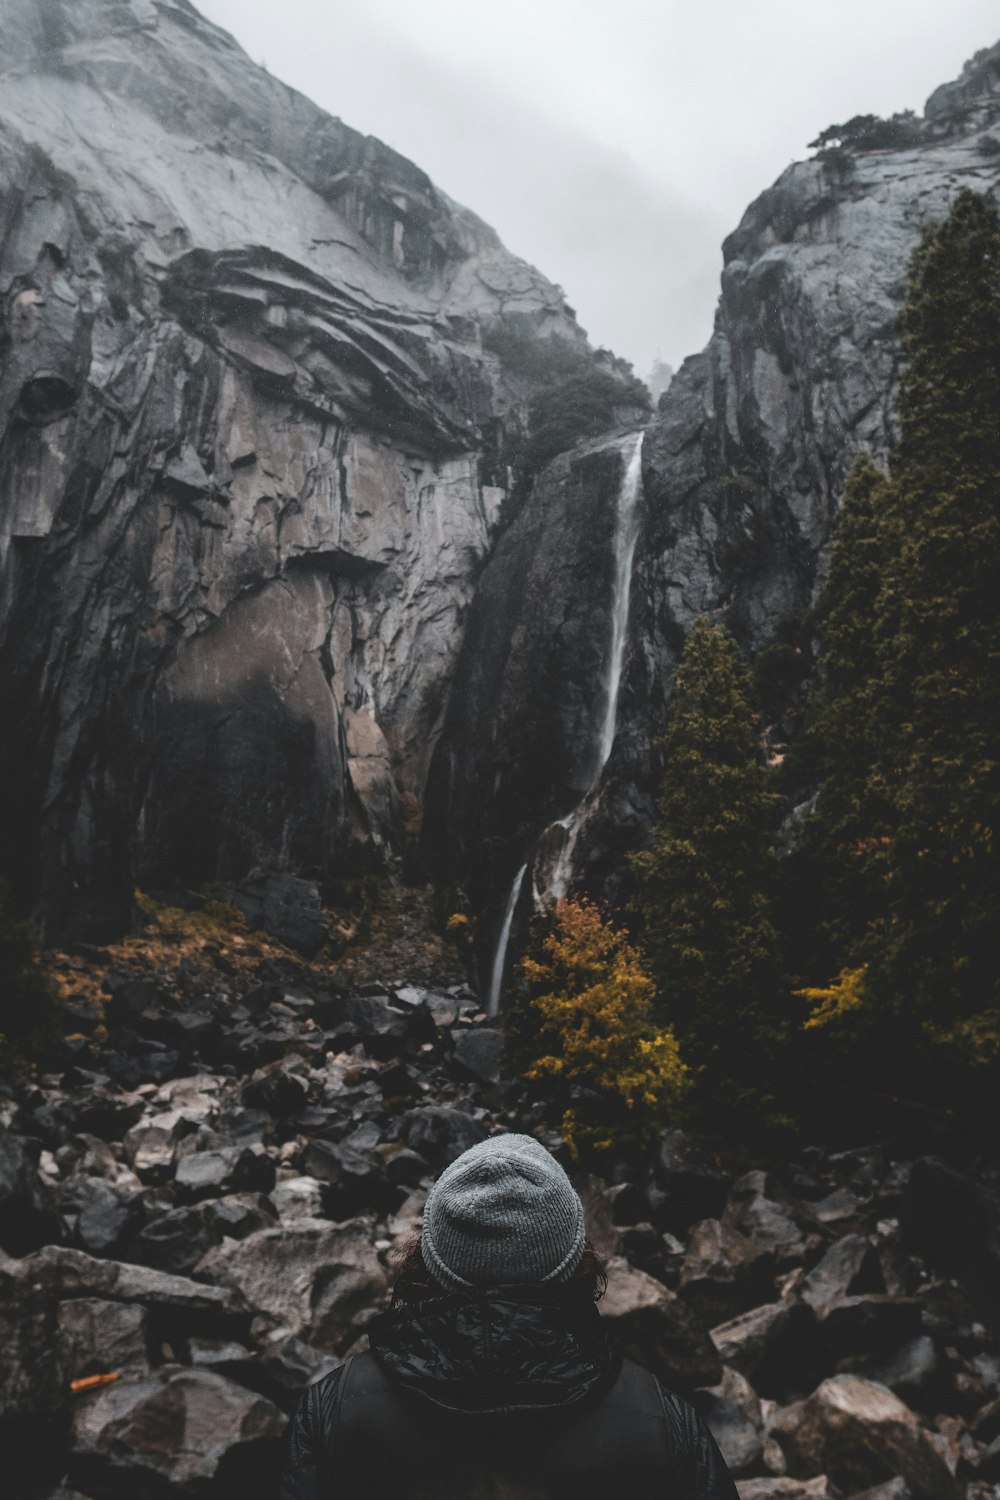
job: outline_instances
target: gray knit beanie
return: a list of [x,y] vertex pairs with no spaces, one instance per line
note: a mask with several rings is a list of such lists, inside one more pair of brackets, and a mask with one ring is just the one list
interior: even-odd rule
[[424,1211],[421,1246],[424,1262],[435,1279],[446,1288],[491,1287],[520,1283],[560,1282],[569,1278],[580,1262],[584,1246],[583,1207],[563,1168],[536,1139],[522,1134],[502,1134],[475,1145],[448,1166],[431,1189]]

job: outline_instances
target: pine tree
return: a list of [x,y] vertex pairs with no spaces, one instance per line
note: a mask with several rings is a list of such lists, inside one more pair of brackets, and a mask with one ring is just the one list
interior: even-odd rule
[[664,742],[665,766],[651,848],[631,858],[639,883],[636,905],[643,921],[643,940],[658,986],[662,1015],[675,1026],[686,1058],[705,1069],[705,1082],[716,1088],[725,1079],[735,1095],[756,1088],[764,1058],[773,1041],[776,937],[770,914],[769,892],[773,867],[773,831],[778,801],[769,787],[751,701],[750,674],[729,631],[701,616],[692,627],[675,680],[670,719]]
[[529,990],[524,1003],[531,1026],[521,1028],[520,1041],[529,1043],[529,1053],[521,1059],[525,1077],[532,1081],[553,1080],[563,1091],[576,1084],[576,1098],[563,1111],[560,1128],[574,1157],[583,1146],[602,1150],[629,1142],[640,1143],[675,1120],[690,1079],[672,1030],[657,1023],[653,1013],[655,986],[636,947],[592,903],[580,899],[560,901],[536,955],[527,955],[520,965]]
[[803,958],[813,978],[834,960],[845,964],[862,951],[884,912],[884,869],[893,814],[887,791],[874,771],[886,727],[881,721],[875,631],[876,608],[888,561],[885,527],[887,478],[867,454],[860,454],[849,475],[834,532],[827,580],[816,611],[822,646],[821,681],[804,730],[799,756],[821,787],[815,809],[805,828],[802,845],[790,859],[787,884],[796,886],[798,899],[787,903],[794,914],[807,917],[809,953]]
[[876,609],[878,720],[887,725],[874,771],[889,790],[896,824],[888,853],[887,884],[889,922],[872,978],[883,997],[947,1033],[991,1012],[1000,1023],[1000,871],[996,838],[1000,817],[1000,215],[988,199],[963,190],[946,221],[929,227],[912,261],[908,299],[900,321],[907,365],[899,397],[900,439],[892,464],[883,520],[890,559]]

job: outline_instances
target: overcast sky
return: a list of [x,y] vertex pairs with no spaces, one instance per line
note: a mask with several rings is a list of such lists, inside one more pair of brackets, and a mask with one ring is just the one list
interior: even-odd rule
[[955,77],[971,53],[1000,39],[1000,11],[995,0],[839,0],[836,5],[787,0],[582,0],[196,0],[206,15],[232,32],[251,56],[356,129],[373,134],[418,163],[445,191],[491,223],[509,247],[563,286],[592,340],[628,357],[643,376],[657,355],[676,365],[708,340],[717,295],[722,241],[746,208],[826,125],[860,114],[920,109],[934,87]]

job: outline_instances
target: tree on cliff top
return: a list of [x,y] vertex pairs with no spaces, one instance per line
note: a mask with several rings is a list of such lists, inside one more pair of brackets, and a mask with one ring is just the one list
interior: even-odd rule
[[676,676],[669,723],[664,742],[665,766],[651,848],[631,857],[639,882],[636,904],[643,920],[643,940],[658,985],[660,1013],[676,1027],[685,1056],[705,1069],[705,1081],[715,1091],[727,1086],[734,1105],[742,1092],[757,1092],[763,1060],[773,1042],[776,936],[770,913],[774,827],[778,803],[769,786],[752,705],[750,674],[729,631],[701,616],[692,627]]

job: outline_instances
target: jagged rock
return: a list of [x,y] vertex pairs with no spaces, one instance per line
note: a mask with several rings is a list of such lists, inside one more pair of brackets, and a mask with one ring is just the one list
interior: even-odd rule
[[500,1082],[500,1060],[503,1047],[503,1036],[500,1031],[485,1027],[467,1028],[453,1030],[454,1058],[462,1071],[488,1084],[495,1084]]
[[712,1384],[721,1376],[721,1363],[692,1313],[674,1293],[651,1276],[631,1266],[620,1256],[608,1261],[608,1289],[599,1306],[602,1316],[611,1323],[615,1339],[627,1354],[665,1378],[685,1388]]
[[131,1246],[131,1258],[143,1264],[168,1273],[188,1276],[201,1259],[218,1241],[202,1214],[194,1207],[179,1207],[163,1214],[147,1223],[136,1236]]
[[115,1257],[144,1219],[144,1207],[141,1197],[137,1193],[122,1192],[105,1182],[84,1180],[87,1185],[86,1198],[76,1221],[75,1234],[83,1249],[92,1255]]
[[153,1183],[164,1181],[169,1175],[173,1162],[175,1142],[196,1125],[179,1116],[175,1118],[169,1115],[140,1120],[126,1132],[123,1138],[123,1148],[126,1159],[142,1182]]
[[48,1195],[40,1179],[34,1162],[26,1150],[23,1142],[11,1132],[0,1127],[0,1249],[11,1255],[23,1255],[48,1241],[61,1237],[57,1218],[53,1212]]
[[304,1221],[258,1232],[239,1242],[228,1241],[210,1252],[197,1267],[198,1275],[218,1285],[237,1288],[257,1312],[266,1314],[277,1327],[303,1339],[324,1353],[339,1354],[351,1345],[363,1325],[356,1321],[383,1301],[388,1280],[371,1242],[368,1222],[361,1219],[340,1224],[320,1224]]
[[431,1175],[431,1170],[428,1162],[416,1152],[406,1147],[385,1156],[385,1175],[388,1181],[396,1187],[415,1188],[427,1177]]
[[287,874],[268,877],[245,885],[223,888],[222,896],[244,914],[249,928],[263,930],[312,959],[330,936],[323,917],[319,890],[314,882]]
[[763,1305],[711,1329],[710,1336],[721,1360],[734,1367],[751,1382],[755,1389],[767,1394],[805,1384],[806,1380],[820,1368],[822,1362],[817,1331],[811,1310],[800,1304],[776,1302]]
[[278,1440],[287,1422],[283,1413],[272,1402],[209,1370],[168,1366],[143,1377],[129,1377],[78,1399],[74,1411],[70,1477],[88,1487],[99,1486],[102,1493],[127,1500],[139,1489],[159,1483],[170,1493],[185,1494],[216,1480],[228,1486],[252,1485],[258,1493],[277,1482]]
[[800,1284],[799,1294],[819,1315],[823,1315],[838,1302],[848,1297],[869,1293],[880,1293],[886,1290],[878,1254],[870,1240],[861,1235],[847,1235],[835,1242]]
[[325,1217],[341,1220],[362,1211],[378,1211],[398,1202],[401,1195],[387,1179],[382,1159],[372,1150],[353,1146],[347,1140],[339,1143],[316,1139],[307,1149],[302,1159],[302,1169],[324,1183],[321,1195]]
[[921,1328],[921,1305],[918,1300],[874,1295],[846,1298],[829,1308],[820,1321],[824,1342],[835,1359],[849,1353],[868,1354],[886,1351],[918,1335]]
[[282,1222],[302,1218],[318,1218],[322,1216],[322,1202],[320,1186],[314,1176],[299,1176],[279,1179],[269,1194],[269,1198]]
[[274,1226],[277,1216],[269,1200],[260,1194],[236,1194],[168,1210],[151,1219],[134,1238],[129,1248],[130,1258],[148,1266],[176,1275],[189,1275],[204,1255],[224,1238],[241,1239],[260,1229]]
[[886,1386],[907,1403],[926,1410],[929,1404],[933,1407],[942,1386],[942,1375],[934,1342],[928,1335],[919,1335],[908,1340],[892,1350],[852,1363],[851,1370],[864,1378]]
[[400,1133],[407,1146],[429,1162],[436,1173],[442,1170],[466,1150],[486,1138],[486,1132],[480,1123],[461,1111],[430,1105],[405,1112],[402,1118]]
[[807,1243],[790,1204],[769,1195],[771,1190],[766,1173],[752,1170],[733,1184],[722,1218],[725,1224],[745,1235],[760,1254],[766,1252],[773,1256],[775,1265],[779,1269],[801,1262],[806,1253]]
[[323,1353],[297,1338],[278,1330],[261,1340],[256,1367],[262,1377],[279,1391],[294,1393],[322,1378],[342,1363],[337,1357]]
[[304,1103],[308,1094],[308,1080],[296,1070],[291,1060],[286,1058],[269,1064],[256,1072],[243,1086],[243,1097],[246,1104],[279,1117],[295,1113]]
[[766,1477],[738,1480],[736,1484],[739,1500],[837,1500],[826,1476],[820,1475],[810,1479],[794,1479],[788,1476]]
[[855,1218],[859,1209],[859,1200],[855,1194],[846,1189],[836,1189],[823,1197],[812,1201],[809,1206],[812,1217],[822,1224],[836,1223]]
[[716,1219],[706,1219],[692,1227],[679,1273],[678,1289],[685,1300],[695,1306],[709,1322],[720,1322],[741,1310],[759,1304],[774,1276],[775,1262],[770,1249],[761,1249],[731,1225]]
[[12,1298],[30,1288],[43,1293],[50,1306],[71,1297],[89,1296],[143,1307],[170,1320],[179,1333],[199,1329],[206,1334],[218,1329],[227,1333],[239,1333],[248,1322],[248,1307],[238,1288],[225,1285],[208,1285],[133,1264],[93,1258],[76,1249],[48,1246],[21,1259],[0,1264],[0,1274]]
[[912,1500],[912,1491],[902,1478],[897,1477],[850,1497],[850,1500]]
[[702,1391],[697,1395],[696,1404],[719,1446],[727,1465],[734,1477],[751,1471],[759,1462],[762,1454],[762,1440],[757,1428],[736,1403],[721,1396]]
[[274,1184],[275,1168],[270,1158],[247,1147],[232,1146],[214,1150],[194,1151],[178,1159],[174,1175],[174,1182],[180,1195],[190,1201],[212,1196],[249,1191],[267,1192]]
[[939,1451],[914,1414],[885,1387],[850,1375],[837,1375],[823,1382],[807,1400],[778,1412],[771,1422],[771,1430],[783,1447],[792,1473],[807,1474],[822,1469],[841,1490],[863,1489],[896,1476],[903,1477],[919,1500],[961,1500],[963,1489],[952,1474]]
[[971,1428],[977,1439],[988,1444],[1000,1436],[1000,1396],[996,1396],[977,1411],[971,1424]]
[[56,1329],[58,1365],[63,1383],[99,1373],[146,1370],[149,1364],[147,1351],[148,1317],[145,1307],[86,1297],[68,1299],[59,1303]]

